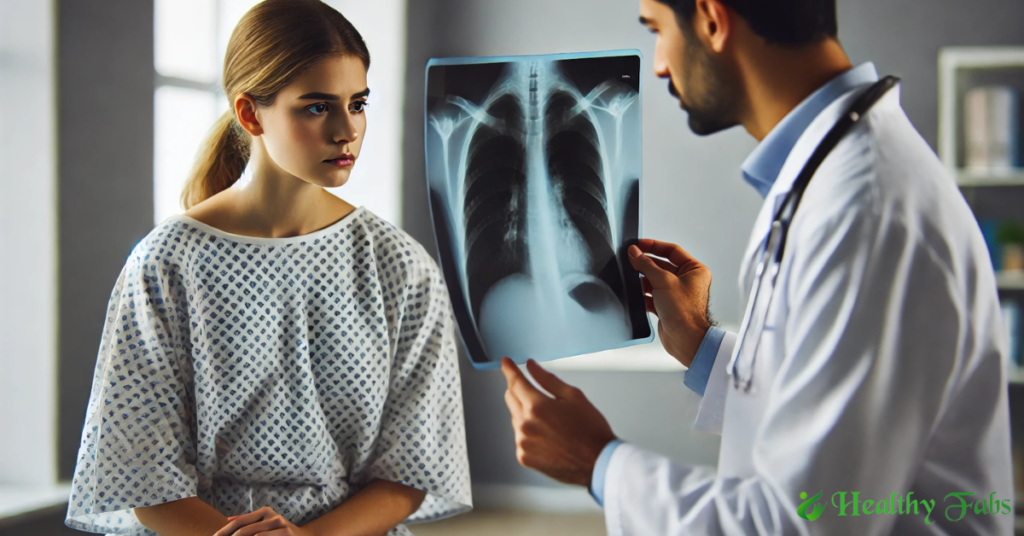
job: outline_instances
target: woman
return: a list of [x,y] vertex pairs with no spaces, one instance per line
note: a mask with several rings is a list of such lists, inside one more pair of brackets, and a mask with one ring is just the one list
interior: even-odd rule
[[[267,0],[251,9],[233,30],[225,58],[223,86],[233,108],[219,120],[182,193],[187,213],[166,219],[134,248],[112,292],[87,413],[66,524],[84,531],[163,536],[410,534],[400,522],[438,519],[471,509],[462,404],[453,323],[447,291],[435,263],[411,237],[363,208],[355,208],[323,189],[344,185],[357,159],[365,129],[367,49],[358,32],[343,16],[318,0]],[[235,184],[247,165],[252,179]]]

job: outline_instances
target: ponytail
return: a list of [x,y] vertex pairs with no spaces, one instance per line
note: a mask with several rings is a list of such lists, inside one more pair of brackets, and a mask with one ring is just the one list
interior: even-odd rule
[[227,110],[215,123],[208,138],[200,148],[196,162],[185,184],[180,201],[186,210],[228,188],[237,181],[246,167],[249,157],[249,138],[237,123],[234,110]]

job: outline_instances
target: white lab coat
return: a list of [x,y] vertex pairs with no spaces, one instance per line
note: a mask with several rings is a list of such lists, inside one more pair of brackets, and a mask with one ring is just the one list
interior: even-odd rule
[[[735,389],[725,371],[738,337],[728,333],[716,358],[695,427],[722,434],[718,469],[688,466],[629,444],[619,445],[610,460],[603,491],[608,535],[751,535],[1012,534],[1013,514],[969,514],[953,523],[943,513],[958,500],[944,498],[951,492],[977,492],[970,500],[1013,499],[1007,391],[1001,360],[1006,350],[994,276],[979,227],[951,177],[904,115],[896,88],[883,97],[825,161],[807,189],[791,227],[787,250],[758,351],[751,394]],[[838,99],[822,112],[799,139],[760,211],[749,241],[740,278],[741,298],[748,300],[759,247],[766,236],[778,198],[788,191],[798,171],[862,87]],[[936,501],[927,524],[922,503],[918,515],[841,516],[830,500],[834,492],[859,492],[859,499],[882,500],[905,496],[912,489],[912,499]],[[824,514],[812,522],[797,516],[801,492],[823,493]]]

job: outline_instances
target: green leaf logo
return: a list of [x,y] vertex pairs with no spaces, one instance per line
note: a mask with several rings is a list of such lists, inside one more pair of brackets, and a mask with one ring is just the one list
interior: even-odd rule
[[[797,514],[802,518],[810,521],[814,521],[821,515],[824,510],[824,505],[815,503],[822,497],[823,492],[820,492],[811,499],[807,499],[808,495],[806,492],[800,492],[800,498],[805,501],[797,508]],[[814,507],[813,511],[808,513],[808,508],[814,503]]]

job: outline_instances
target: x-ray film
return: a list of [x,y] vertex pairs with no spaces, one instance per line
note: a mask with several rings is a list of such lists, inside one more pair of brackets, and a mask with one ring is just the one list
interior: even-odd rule
[[531,358],[541,361],[610,349],[653,340],[638,273],[630,265],[626,252],[640,232],[641,120],[640,98],[641,58],[638,51],[609,51],[600,53],[429,60],[426,72],[426,164],[429,201],[440,261],[468,357],[475,368],[497,368],[503,355],[521,364]]

